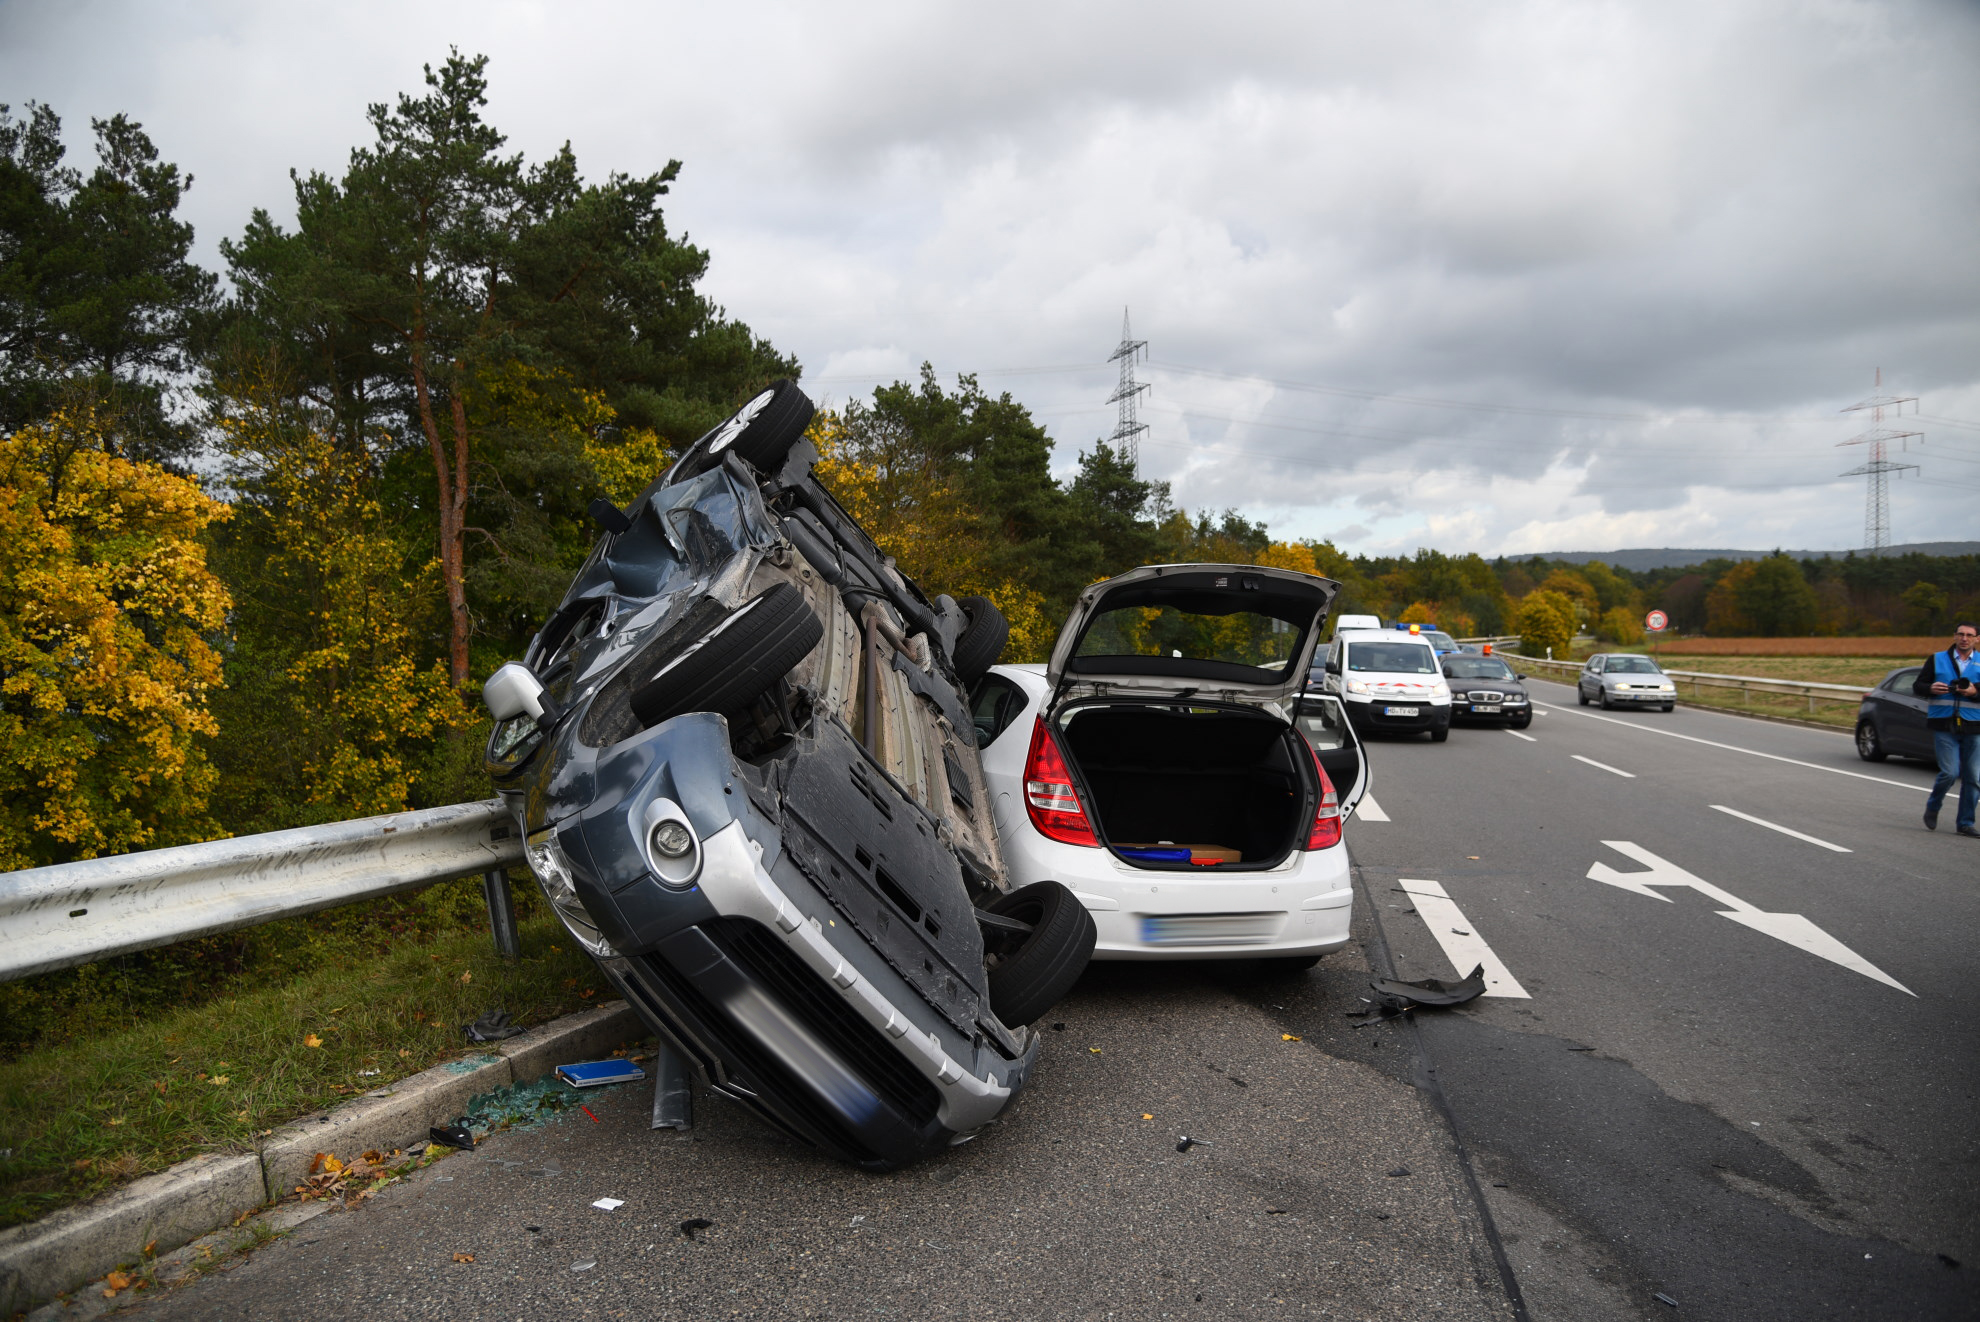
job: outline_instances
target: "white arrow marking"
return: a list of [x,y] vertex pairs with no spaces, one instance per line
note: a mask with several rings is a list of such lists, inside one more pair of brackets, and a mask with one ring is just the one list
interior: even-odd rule
[[1647,866],[1648,872],[1623,873],[1598,860],[1588,871],[1587,878],[1670,903],[1669,897],[1650,888],[1657,886],[1687,886],[1727,906],[1718,914],[1913,996],[1908,989],[1799,914],[1762,912],[1759,908],[1628,841],[1605,841],[1601,842]]
[[1486,988],[1482,996],[1530,1000],[1530,996],[1486,942],[1476,934],[1474,927],[1440,884],[1433,880],[1399,878],[1399,887],[1410,896],[1419,914],[1461,978],[1473,968],[1483,965]]
[[1372,822],[1388,822],[1392,820],[1371,795],[1364,795],[1352,813],[1357,819]]

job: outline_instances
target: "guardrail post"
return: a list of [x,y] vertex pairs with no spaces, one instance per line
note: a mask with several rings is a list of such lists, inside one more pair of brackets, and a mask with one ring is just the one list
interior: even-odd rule
[[514,910],[513,897],[507,872],[503,867],[487,870],[483,877],[484,894],[489,914],[491,930],[498,954],[508,959],[519,959],[520,948]]

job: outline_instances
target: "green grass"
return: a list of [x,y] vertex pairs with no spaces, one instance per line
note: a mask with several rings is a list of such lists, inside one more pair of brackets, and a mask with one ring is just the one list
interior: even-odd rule
[[401,937],[381,947],[373,939],[318,943],[308,969],[250,970],[197,1003],[126,1009],[121,1025],[107,1025],[100,1004],[90,1029],[68,1036],[48,1032],[0,1066],[0,1226],[19,1224],[204,1151],[244,1149],[257,1133],[470,1051],[460,1027],[493,1007],[530,1026],[609,997],[609,984],[538,903],[519,918],[524,958],[508,965],[496,955],[485,927],[459,926]]
[[[1746,675],[1798,682],[1874,686],[1902,663],[1889,658],[1685,655],[1671,654],[1656,657],[1663,669],[1723,675]],[[1743,699],[1739,691],[1701,684],[1695,691],[1689,681],[1674,677],[1679,699],[1686,704],[1736,711],[1748,711],[1853,730],[1859,709],[1859,702],[1819,699],[1812,714],[1806,698],[1785,694],[1752,693]],[[1598,650],[1642,652],[1643,648],[1599,644],[1582,655]],[[1574,676],[1549,676],[1571,684]]]

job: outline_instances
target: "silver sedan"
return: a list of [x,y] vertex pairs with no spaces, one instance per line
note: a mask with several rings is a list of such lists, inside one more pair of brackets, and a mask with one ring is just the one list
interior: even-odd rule
[[1675,708],[1675,685],[1652,658],[1637,654],[1597,654],[1589,657],[1577,679],[1578,701],[1584,706],[1594,703],[1605,709],[1620,706],[1656,706],[1667,712]]

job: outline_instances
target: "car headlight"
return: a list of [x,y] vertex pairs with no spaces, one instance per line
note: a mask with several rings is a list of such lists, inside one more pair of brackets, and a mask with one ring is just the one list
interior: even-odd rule
[[1527,703],[1528,699],[1525,695],[1516,693],[1508,693],[1503,699],[1504,705],[1518,705]]
[[1360,680],[1350,680],[1346,687],[1348,692],[1364,694],[1371,692],[1369,682]]
[[1453,695],[1448,685],[1440,682],[1430,687],[1430,697],[1435,698],[1449,698]]
[[569,861],[556,840],[554,830],[545,830],[527,838],[524,846],[528,863],[551,907],[575,941],[594,956],[607,957],[615,953],[578,898]]

